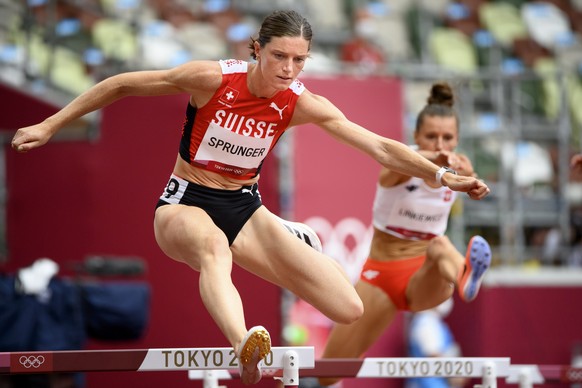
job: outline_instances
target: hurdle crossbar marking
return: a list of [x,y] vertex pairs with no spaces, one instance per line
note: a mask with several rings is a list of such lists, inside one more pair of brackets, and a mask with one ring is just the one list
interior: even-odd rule
[[[421,377],[474,377],[481,378],[484,374],[484,368],[489,364],[493,364],[495,368],[495,376],[500,377],[509,376],[511,372],[510,365],[510,358],[473,358],[469,357],[449,358],[425,358],[419,357],[383,358],[372,357],[361,359],[316,359],[314,367],[302,368],[300,372],[301,377],[330,377],[353,378],[398,378]],[[199,372],[192,369],[189,373],[190,379],[199,379],[204,376]],[[238,376],[237,372],[230,373],[225,370],[221,375],[223,379]],[[277,375],[281,372],[267,369],[263,371],[263,375]]]
[[510,358],[428,358],[406,357],[404,358],[366,358],[356,376],[357,377],[396,377],[400,378],[413,377],[430,377],[434,376],[443,377],[454,377],[458,376],[473,377],[481,377],[483,374],[483,370],[487,363],[494,363],[497,376],[503,376],[509,373]]
[[510,374],[506,377],[505,382],[512,384],[518,384],[522,387],[527,386],[531,386],[534,384],[543,384],[545,381],[545,379],[538,366],[539,365],[527,364],[522,364],[518,365],[511,365],[510,370]]
[[[238,369],[238,361],[232,348],[153,348],[151,349],[104,350],[50,351],[16,352],[0,352],[0,373],[7,374],[19,374],[65,372],[112,371],[160,371],[195,370]],[[314,347],[273,347],[270,353],[260,362],[264,368],[281,369],[285,366],[284,357],[287,351],[293,351],[297,353],[297,367],[301,368],[314,368]]]

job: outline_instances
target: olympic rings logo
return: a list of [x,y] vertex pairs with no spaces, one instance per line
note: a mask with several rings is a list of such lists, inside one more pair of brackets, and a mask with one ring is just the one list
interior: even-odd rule
[[24,367],[28,369],[29,368],[39,368],[45,361],[45,360],[44,356],[40,355],[41,356],[34,356],[30,355],[32,356],[21,356],[19,359],[20,364]]
[[572,383],[577,382],[582,382],[582,368],[569,368],[565,371],[564,375],[566,382]]
[[372,239],[373,231],[372,225],[366,224],[358,218],[352,217],[345,217],[334,224],[326,218],[322,216],[312,216],[303,221],[315,231],[321,239],[324,253],[335,259],[344,269],[347,273],[350,279],[354,284],[359,278],[360,272],[365,260],[368,256],[370,244]]

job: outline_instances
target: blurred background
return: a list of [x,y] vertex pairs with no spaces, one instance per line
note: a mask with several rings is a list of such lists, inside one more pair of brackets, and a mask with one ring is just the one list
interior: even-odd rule
[[[471,235],[480,234],[488,239],[493,251],[493,267],[486,277],[482,296],[470,306],[458,303],[448,319],[465,356],[509,356],[521,363],[569,363],[579,351],[582,335],[582,177],[569,170],[569,157],[582,151],[582,0],[317,0],[0,0],[0,135],[4,144],[0,152],[0,270],[7,277],[45,256],[60,264],[58,276],[78,282],[111,282],[110,264],[114,281],[146,283],[151,289],[147,327],[139,338],[87,339],[83,347],[175,347],[224,346],[224,340],[199,302],[196,276],[165,257],[154,242],[151,224],[155,202],[162,191],[174,161],[188,96],[124,99],[65,128],[50,144],[25,156],[14,153],[8,145],[15,129],[43,120],[96,82],[122,71],[169,68],[190,60],[234,58],[249,60],[248,39],[255,36],[264,16],[276,9],[295,9],[308,18],[314,30],[313,51],[300,78],[310,90],[328,97],[352,119],[377,133],[411,143],[416,116],[426,102],[431,83],[446,80],[454,87],[460,121],[460,150],[471,158],[478,174],[491,188],[491,195],[481,202],[460,198],[450,219],[448,234],[462,252]],[[332,141],[317,131],[295,129],[288,131],[265,167],[260,186],[264,202],[275,214],[310,224],[321,236],[325,251],[343,264],[354,277],[366,256],[370,237],[370,212],[378,167],[363,156]],[[275,342],[310,343],[306,333],[295,330],[290,338],[281,335],[288,324],[293,298],[271,286],[249,281],[250,275],[234,270],[249,316],[247,324],[268,324]],[[87,386],[102,386],[112,379],[138,380],[141,386],[156,386],[160,380],[175,386],[197,386],[185,376],[149,374],[145,376],[105,373],[87,377]],[[403,355],[404,317],[376,350],[380,355]],[[354,181],[342,189],[330,185],[348,176]],[[94,257],[109,259],[95,271]],[[130,256],[129,267],[116,268]]]

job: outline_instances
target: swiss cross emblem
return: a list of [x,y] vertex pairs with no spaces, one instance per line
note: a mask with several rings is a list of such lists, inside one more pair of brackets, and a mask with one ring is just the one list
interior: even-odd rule
[[227,86],[223,92],[220,98],[220,101],[230,106],[234,105],[235,102],[238,97],[239,93],[240,92],[236,90],[228,86]]

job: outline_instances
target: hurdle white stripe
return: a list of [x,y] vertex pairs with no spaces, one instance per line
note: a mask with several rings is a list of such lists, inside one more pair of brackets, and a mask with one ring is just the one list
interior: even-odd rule
[[510,365],[510,372],[509,376],[507,376],[505,381],[508,383],[518,384],[521,386],[530,386],[533,384],[541,384],[545,382],[544,376],[542,374],[538,366],[538,365],[525,364],[521,365]]
[[[300,370],[301,377],[389,378],[432,377],[483,377],[485,367],[490,364],[494,366],[496,377],[507,377],[511,374],[510,358],[473,358],[469,357],[449,358],[417,358],[413,357],[391,358],[379,358],[371,357],[360,359],[324,359],[316,360],[314,368],[305,368]],[[204,375],[200,371],[192,370],[188,372],[190,379],[203,379]],[[237,372],[221,371],[221,378],[226,379],[238,376]],[[264,375],[279,375],[278,371],[267,370],[262,371]]]
[[[205,370],[210,370],[234,368],[238,368],[238,360],[232,348],[201,348],[199,349],[150,349],[138,370],[142,371],[149,370],[188,370],[192,369]],[[299,360],[298,368],[309,368],[314,366],[314,347],[273,347],[270,352],[261,362],[261,366],[266,368],[281,369],[284,367],[283,358],[286,352],[290,350],[297,352]]]
[[[505,382],[509,384],[518,384],[520,388],[531,388],[536,384],[542,384],[546,382],[558,382],[566,384],[578,383],[582,383],[582,368],[578,368],[567,365],[546,365],[524,364],[513,364],[509,366],[508,374],[502,372],[494,378],[505,378]],[[361,359],[327,359],[323,360],[315,360],[315,367],[312,369],[304,369],[300,371],[301,377],[332,377],[351,378],[356,377],[363,362]],[[238,371],[230,370],[218,370],[213,372],[216,380],[227,380],[239,378]],[[191,370],[187,373],[190,380],[207,380],[205,375],[206,371],[195,370]],[[280,370],[272,369],[263,369],[263,377],[278,377],[282,375]],[[397,377],[395,376],[380,376],[383,377]],[[481,375],[479,377],[483,378],[485,376]],[[213,387],[218,385],[210,385]]]
[[[0,352],[0,373],[38,373],[61,372],[112,371],[167,371],[199,369],[204,370],[227,369],[231,368],[238,369],[238,361],[232,348],[153,348],[151,349],[100,350],[57,351],[7,352]],[[297,355],[297,368],[314,368],[314,347],[273,347],[270,353],[260,362],[264,368],[281,369],[285,366],[284,358],[288,351],[294,351]]]
[[498,376],[506,376],[509,374],[510,358],[422,358],[406,357],[408,358],[366,358],[356,376],[356,377],[395,378],[420,377],[482,377],[486,366],[493,364],[495,368],[495,374]]

